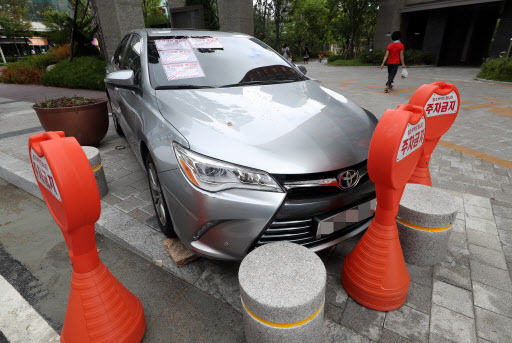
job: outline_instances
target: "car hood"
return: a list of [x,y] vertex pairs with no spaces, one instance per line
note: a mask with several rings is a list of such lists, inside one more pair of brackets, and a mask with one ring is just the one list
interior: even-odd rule
[[377,122],[375,117],[367,113],[359,106],[337,93],[319,85],[314,80],[282,84],[189,90],[157,90],[156,94],[162,116],[188,140],[190,149],[201,154],[221,160],[266,171],[275,174],[299,174],[329,171],[351,166],[367,159],[370,141]]

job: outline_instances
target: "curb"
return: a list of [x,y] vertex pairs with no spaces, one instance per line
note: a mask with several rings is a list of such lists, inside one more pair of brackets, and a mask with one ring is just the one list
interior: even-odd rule
[[493,84],[511,85],[512,85],[512,82],[501,81],[493,80],[486,79],[480,78],[475,77],[474,80],[476,80],[482,82]]
[[[147,225],[141,223],[117,208],[101,200],[101,215],[95,226],[97,233],[106,237],[145,259],[155,265],[162,268],[186,282],[194,284],[196,280],[191,280],[186,270],[179,270],[170,257],[163,244],[163,242],[166,238],[163,233],[159,232]],[[31,167],[29,163],[0,152],[0,177],[11,183],[19,188],[44,201],[41,193],[37,184]]]

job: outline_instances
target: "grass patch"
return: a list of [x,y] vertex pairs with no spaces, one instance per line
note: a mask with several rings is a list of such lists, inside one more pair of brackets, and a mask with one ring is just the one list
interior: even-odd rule
[[362,61],[358,58],[354,58],[356,59],[342,60],[344,59],[338,59],[331,62],[330,60],[328,63],[329,65],[340,66],[374,66],[374,64],[368,63]]
[[477,77],[490,80],[503,81],[508,82],[512,82],[512,57],[507,58],[496,58],[490,59],[482,64],[481,68],[481,72],[477,76]]

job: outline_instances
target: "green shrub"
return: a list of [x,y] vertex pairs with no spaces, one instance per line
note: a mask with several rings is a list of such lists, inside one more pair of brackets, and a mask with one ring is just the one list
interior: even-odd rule
[[335,55],[334,54],[332,51],[326,50],[328,51],[324,51],[324,58],[327,57],[327,58]]
[[18,63],[28,66],[30,66],[34,67],[38,69],[44,69],[49,65],[57,63],[52,54],[48,53],[45,54],[35,55],[28,56],[20,60]]
[[489,59],[481,65],[481,72],[476,77],[493,80],[502,81],[512,82],[512,57],[507,58],[495,58]]
[[361,62],[373,65],[379,65],[381,64],[385,54],[385,50],[379,49],[373,49],[371,53],[367,50],[362,51],[358,56],[361,61]]
[[87,89],[104,90],[105,88],[104,82],[105,74],[105,61],[93,56],[75,58],[71,64],[66,59],[60,62],[50,71],[44,74],[41,78],[41,83],[46,86]]
[[344,59],[344,56],[342,55],[333,55],[329,57],[328,56],[328,61],[329,63],[339,60]]

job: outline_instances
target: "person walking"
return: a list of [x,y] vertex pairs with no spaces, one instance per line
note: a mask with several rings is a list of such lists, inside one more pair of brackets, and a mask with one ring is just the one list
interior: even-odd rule
[[308,64],[309,58],[310,58],[309,55],[309,50],[307,45],[305,45],[304,58],[304,64]]
[[393,88],[393,82],[398,70],[399,65],[401,64],[403,68],[405,68],[404,55],[404,45],[400,41],[401,35],[399,31],[396,31],[392,33],[391,37],[393,41],[392,43],[388,45],[387,50],[383,59],[380,69],[382,70],[387,59],[388,75],[388,79],[385,87],[384,92],[387,93]]
[[292,63],[292,59],[290,54],[290,50],[286,43],[285,45],[284,43],[283,48],[283,56],[288,62]]

